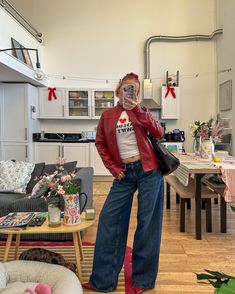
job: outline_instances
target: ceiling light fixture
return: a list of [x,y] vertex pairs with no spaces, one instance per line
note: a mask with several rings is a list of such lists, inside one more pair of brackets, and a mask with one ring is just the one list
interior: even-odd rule
[[41,81],[42,79],[43,81],[46,77],[45,73],[41,70],[40,61],[39,63],[39,58],[38,49],[32,48],[28,48],[22,47],[24,48],[18,47],[20,48],[14,48],[0,49],[0,52],[4,52],[12,50],[23,50],[21,51],[25,50],[32,51],[36,52],[36,70],[34,70],[34,78]]

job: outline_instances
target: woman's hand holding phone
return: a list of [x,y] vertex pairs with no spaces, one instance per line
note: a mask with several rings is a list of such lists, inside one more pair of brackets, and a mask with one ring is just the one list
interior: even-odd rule
[[124,85],[122,89],[123,91],[123,108],[130,110],[131,110],[138,104],[137,102],[136,91],[135,86],[130,84],[131,85]]

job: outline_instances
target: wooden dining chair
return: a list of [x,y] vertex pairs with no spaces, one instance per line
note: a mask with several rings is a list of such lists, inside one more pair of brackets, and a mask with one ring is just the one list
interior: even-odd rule
[[224,198],[224,190],[226,186],[225,183],[218,184],[209,179],[211,178],[205,176],[202,180],[202,184],[209,188],[219,195],[220,201],[220,221],[221,231],[222,233],[226,233],[227,231],[227,205]]
[[[170,209],[170,189],[173,188],[180,200],[180,232],[185,232],[185,203],[189,200],[195,199],[195,180],[190,177],[189,182],[187,186],[185,186],[173,175],[167,175],[169,176],[165,176],[166,186],[166,194],[167,198],[166,201],[167,209]],[[202,200],[205,200],[206,206],[206,226],[207,232],[212,232],[212,210],[211,199],[214,199],[219,197],[218,193],[204,185],[202,187]],[[224,218],[224,208],[223,208],[221,216],[221,223]],[[221,230],[222,232],[222,228],[221,226]]]

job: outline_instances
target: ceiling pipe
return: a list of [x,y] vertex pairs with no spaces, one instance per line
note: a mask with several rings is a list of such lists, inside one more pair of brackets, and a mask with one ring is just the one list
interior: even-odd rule
[[35,38],[36,38],[39,43],[42,43],[42,38],[41,40],[42,35],[26,18],[15,8],[14,7],[11,3],[6,0],[0,0],[0,6],[4,9],[17,21]]
[[208,41],[212,39],[217,35],[223,33],[223,29],[217,29],[210,35],[196,35],[176,36],[163,36],[159,35],[155,36],[152,36],[147,39],[145,43],[144,56],[144,63],[145,71],[144,78],[146,79],[150,79],[150,46],[152,42],[162,41],[169,42],[178,42],[197,41]]

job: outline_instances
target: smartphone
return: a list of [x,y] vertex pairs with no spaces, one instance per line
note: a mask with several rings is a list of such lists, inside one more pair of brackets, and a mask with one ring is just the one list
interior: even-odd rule
[[123,97],[124,99],[127,98],[134,100],[135,100],[136,96],[135,87],[134,85],[126,85],[122,87],[123,91]]

